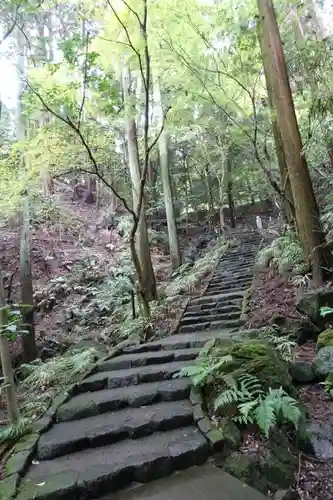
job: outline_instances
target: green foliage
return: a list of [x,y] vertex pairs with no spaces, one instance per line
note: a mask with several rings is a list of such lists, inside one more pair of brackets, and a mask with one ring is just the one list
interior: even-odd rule
[[221,358],[217,361],[208,356],[199,357],[196,364],[191,365],[184,367],[181,371],[174,375],[174,378],[181,377],[190,377],[193,385],[201,387],[205,385],[210,383],[219,373],[223,372],[223,366],[224,364],[232,361],[232,357],[228,355]]
[[233,380],[231,387],[221,392],[214,402],[215,412],[230,404],[237,405],[237,414],[233,418],[234,421],[245,425],[252,423],[257,424],[262,433],[268,438],[271,429],[277,426],[278,422],[285,423],[291,423],[297,429],[301,417],[301,413],[297,401],[286,393],[282,388],[276,389],[269,388],[268,393],[265,393],[262,384],[258,378],[247,374],[243,374],[235,380]]
[[320,383],[323,387],[325,392],[333,399],[333,373],[330,373],[324,382],[320,382]]
[[165,289],[165,295],[169,297],[173,296],[193,290],[202,279],[213,270],[218,260],[227,250],[229,246],[228,243],[222,240],[218,240],[217,244],[194,263],[194,266],[189,268],[187,264],[185,264],[178,269],[176,276]]
[[18,422],[12,423],[0,428],[0,444],[17,441],[19,439],[30,432],[31,428],[31,420],[27,418],[21,418]]
[[289,363],[293,361],[295,348],[297,347],[297,343],[292,339],[292,335],[279,335],[277,329],[273,326],[263,328],[261,333],[262,337],[272,344],[279,353],[281,357],[285,362]]
[[20,384],[20,390],[24,395],[24,402],[21,409],[21,413],[26,419],[30,421],[41,416],[48,407],[54,397],[60,390],[64,391],[72,384],[81,379],[91,365],[96,359],[96,350],[93,348],[82,350],[69,352],[61,356],[57,356],[50,360],[45,362],[38,360],[29,364],[24,364],[18,369],[19,375],[24,378]]
[[262,249],[258,254],[256,262],[257,266],[266,268],[270,267],[276,270],[280,274],[287,272],[293,271],[298,274],[305,273],[308,268],[305,262],[303,250],[295,233],[289,231],[277,238],[267,247]]
[[323,317],[325,317],[333,313],[333,308],[332,308],[328,306],[324,306],[320,308],[320,315]]

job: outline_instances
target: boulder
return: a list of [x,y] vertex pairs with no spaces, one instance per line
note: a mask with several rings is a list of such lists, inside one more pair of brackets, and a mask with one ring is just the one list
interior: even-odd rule
[[315,454],[317,458],[324,460],[333,459],[333,428],[330,422],[326,422],[312,421],[308,427],[308,431],[311,436],[311,441],[313,448]]
[[323,325],[328,321],[333,320],[333,313],[325,316],[325,318],[321,315],[320,311],[322,307],[333,307],[333,289],[328,289],[323,288],[315,290],[306,292],[298,301],[296,305],[297,309],[302,313],[306,315],[318,326]]
[[317,350],[318,352],[321,348],[326,347],[333,346],[333,331],[332,329],[328,329],[320,333],[317,339]]
[[325,379],[333,370],[333,346],[328,346],[320,349],[317,354],[313,361],[312,365],[315,375],[320,379]]
[[312,367],[308,362],[300,360],[297,360],[291,364],[289,368],[289,372],[294,382],[301,383],[308,383],[312,382],[315,378],[315,374],[313,369]]

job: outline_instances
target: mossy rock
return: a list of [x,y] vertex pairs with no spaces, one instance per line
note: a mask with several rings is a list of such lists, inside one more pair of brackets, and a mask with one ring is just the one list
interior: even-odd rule
[[294,381],[298,383],[309,383],[315,380],[315,374],[312,367],[311,366],[308,362],[300,360],[297,360],[290,365],[289,370],[291,376]]
[[318,352],[321,348],[322,348],[330,346],[333,346],[333,331],[332,329],[328,329],[320,333],[317,339],[317,344],[316,346]]
[[237,426],[233,421],[226,417],[219,419],[218,429],[222,434],[226,442],[226,445],[231,449],[237,449],[241,443],[241,433]]
[[325,379],[333,370],[333,346],[327,346],[321,348],[314,359],[312,365],[314,371],[316,375],[319,379]]
[[292,381],[289,373],[287,364],[283,361],[272,347],[268,343],[252,340],[253,341],[243,342],[235,345],[230,349],[230,353],[238,364],[238,371],[257,376],[261,381],[265,389],[282,387],[290,393],[293,393]]
[[246,456],[239,452],[234,452],[226,458],[223,467],[227,472],[247,484],[253,485],[253,480],[257,473],[257,460],[251,456]]

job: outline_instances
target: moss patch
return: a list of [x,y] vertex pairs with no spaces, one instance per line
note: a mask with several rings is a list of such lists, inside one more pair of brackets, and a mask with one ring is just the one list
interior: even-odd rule
[[316,346],[318,351],[322,348],[330,346],[333,346],[333,330],[331,329],[327,329],[319,334],[317,341],[317,345]]

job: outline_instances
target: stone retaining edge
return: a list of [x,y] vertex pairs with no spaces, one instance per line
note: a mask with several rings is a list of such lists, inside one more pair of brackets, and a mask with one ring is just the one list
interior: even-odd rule
[[192,386],[190,392],[189,398],[193,408],[193,415],[194,421],[199,430],[208,442],[210,449],[212,453],[222,450],[226,441],[225,437],[221,430],[209,419],[205,412],[203,408],[203,400],[202,395],[200,389]]

